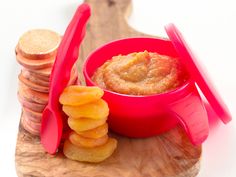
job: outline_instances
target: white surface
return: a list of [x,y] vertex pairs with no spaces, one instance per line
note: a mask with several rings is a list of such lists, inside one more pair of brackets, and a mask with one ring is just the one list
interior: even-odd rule
[[[193,49],[207,69],[208,72],[231,111],[234,118],[236,114],[236,54],[235,50],[236,32],[236,13],[234,0],[226,0],[222,1],[212,0],[200,0],[196,1],[184,0],[173,1],[167,0],[163,1],[153,0],[135,0],[131,17],[129,23],[135,28],[141,31],[155,35],[166,36],[163,26],[169,22],[173,22],[178,26]],[[3,1],[0,1],[0,100],[0,168],[1,176],[16,176],[15,171],[14,153],[18,126],[20,115],[20,106],[16,98],[17,86],[17,77],[20,67],[16,62],[14,54],[14,48],[20,35],[27,30],[33,28],[50,28],[62,34],[76,7],[82,1],[70,0],[54,0],[49,1],[43,0],[39,1],[25,0],[18,1],[11,0]],[[211,121],[211,128],[209,137],[203,146],[202,166],[199,177],[236,177],[236,124],[235,119],[226,126],[216,119]]]

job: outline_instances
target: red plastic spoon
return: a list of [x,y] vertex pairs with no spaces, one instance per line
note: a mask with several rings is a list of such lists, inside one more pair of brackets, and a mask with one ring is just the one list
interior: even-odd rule
[[60,106],[59,101],[59,97],[62,92],[67,85],[70,78],[71,69],[78,57],[79,53],[79,47],[82,40],[85,34],[85,29],[86,23],[90,16],[90,8],[88,4],[84,3],[78,7],[74,16],[66,30],[64,36],[58,49],[57,55],[55,61],[50,78],[50,84],[49,99],[48,104],[44,110],[42,115],[41,136],[41,142],[45,149],[48,153],[53,154],[56,152],[61,140],[63,128],[62,118]]

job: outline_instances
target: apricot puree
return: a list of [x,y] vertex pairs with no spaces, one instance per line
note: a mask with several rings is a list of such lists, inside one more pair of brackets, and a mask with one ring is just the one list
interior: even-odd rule
[[162,93],[170,91],[176,88],[184,83],[187,79],[187,75],[183,67],[180,63],[178,59],[152,52],[145,51],[143,52],[139,52],[131,53],[127,55],[121,55],[115,56],[111,59],[106,62],[100,67],[97,70],[93,75],[92,80],[99,86],[105,89],[124,94],[135,95],[148,95]]

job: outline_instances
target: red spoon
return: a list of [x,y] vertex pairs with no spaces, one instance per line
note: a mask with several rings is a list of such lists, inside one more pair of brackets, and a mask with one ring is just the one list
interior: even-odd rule
[[50,78],[50,84],[49,99],[48,104],[44,110],[42,115],[41,132],[41,142],[43,146],[48,153],[53,154],[56,152],[61,140],[63,128],[62,117],[61,110],[59,102],[59,97],[62,92],[67,85],[69,80],[72,67],[78,58],[79,52],[79,47],[81,42],[84,37],[85,33],[85,29],[86,23],[90,16],[90,8],[88,4],[84,3],[78,7],[74,16],[66,30],[64,36],[58,49],[57,55],[55,61]]

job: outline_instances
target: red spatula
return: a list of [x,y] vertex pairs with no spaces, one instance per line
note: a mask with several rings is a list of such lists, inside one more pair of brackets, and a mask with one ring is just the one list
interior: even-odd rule
[[85,29],[86,23],[90,15],[90,9],[89,5],[84,3],[78,7],[74,16],[66,30],[58,50],[57,54],[50,78],[50,83],[49,100],[47,105],[43,112],[41,128],[41,142],[43,146],[48,153],[53,154],[56,152],[61,140],[63,128],[62,117],[59,101],[59,97],[62,92],[67,85],[69,80],[72,67],[76,61],[78,57],[80,44],[85,34]]

